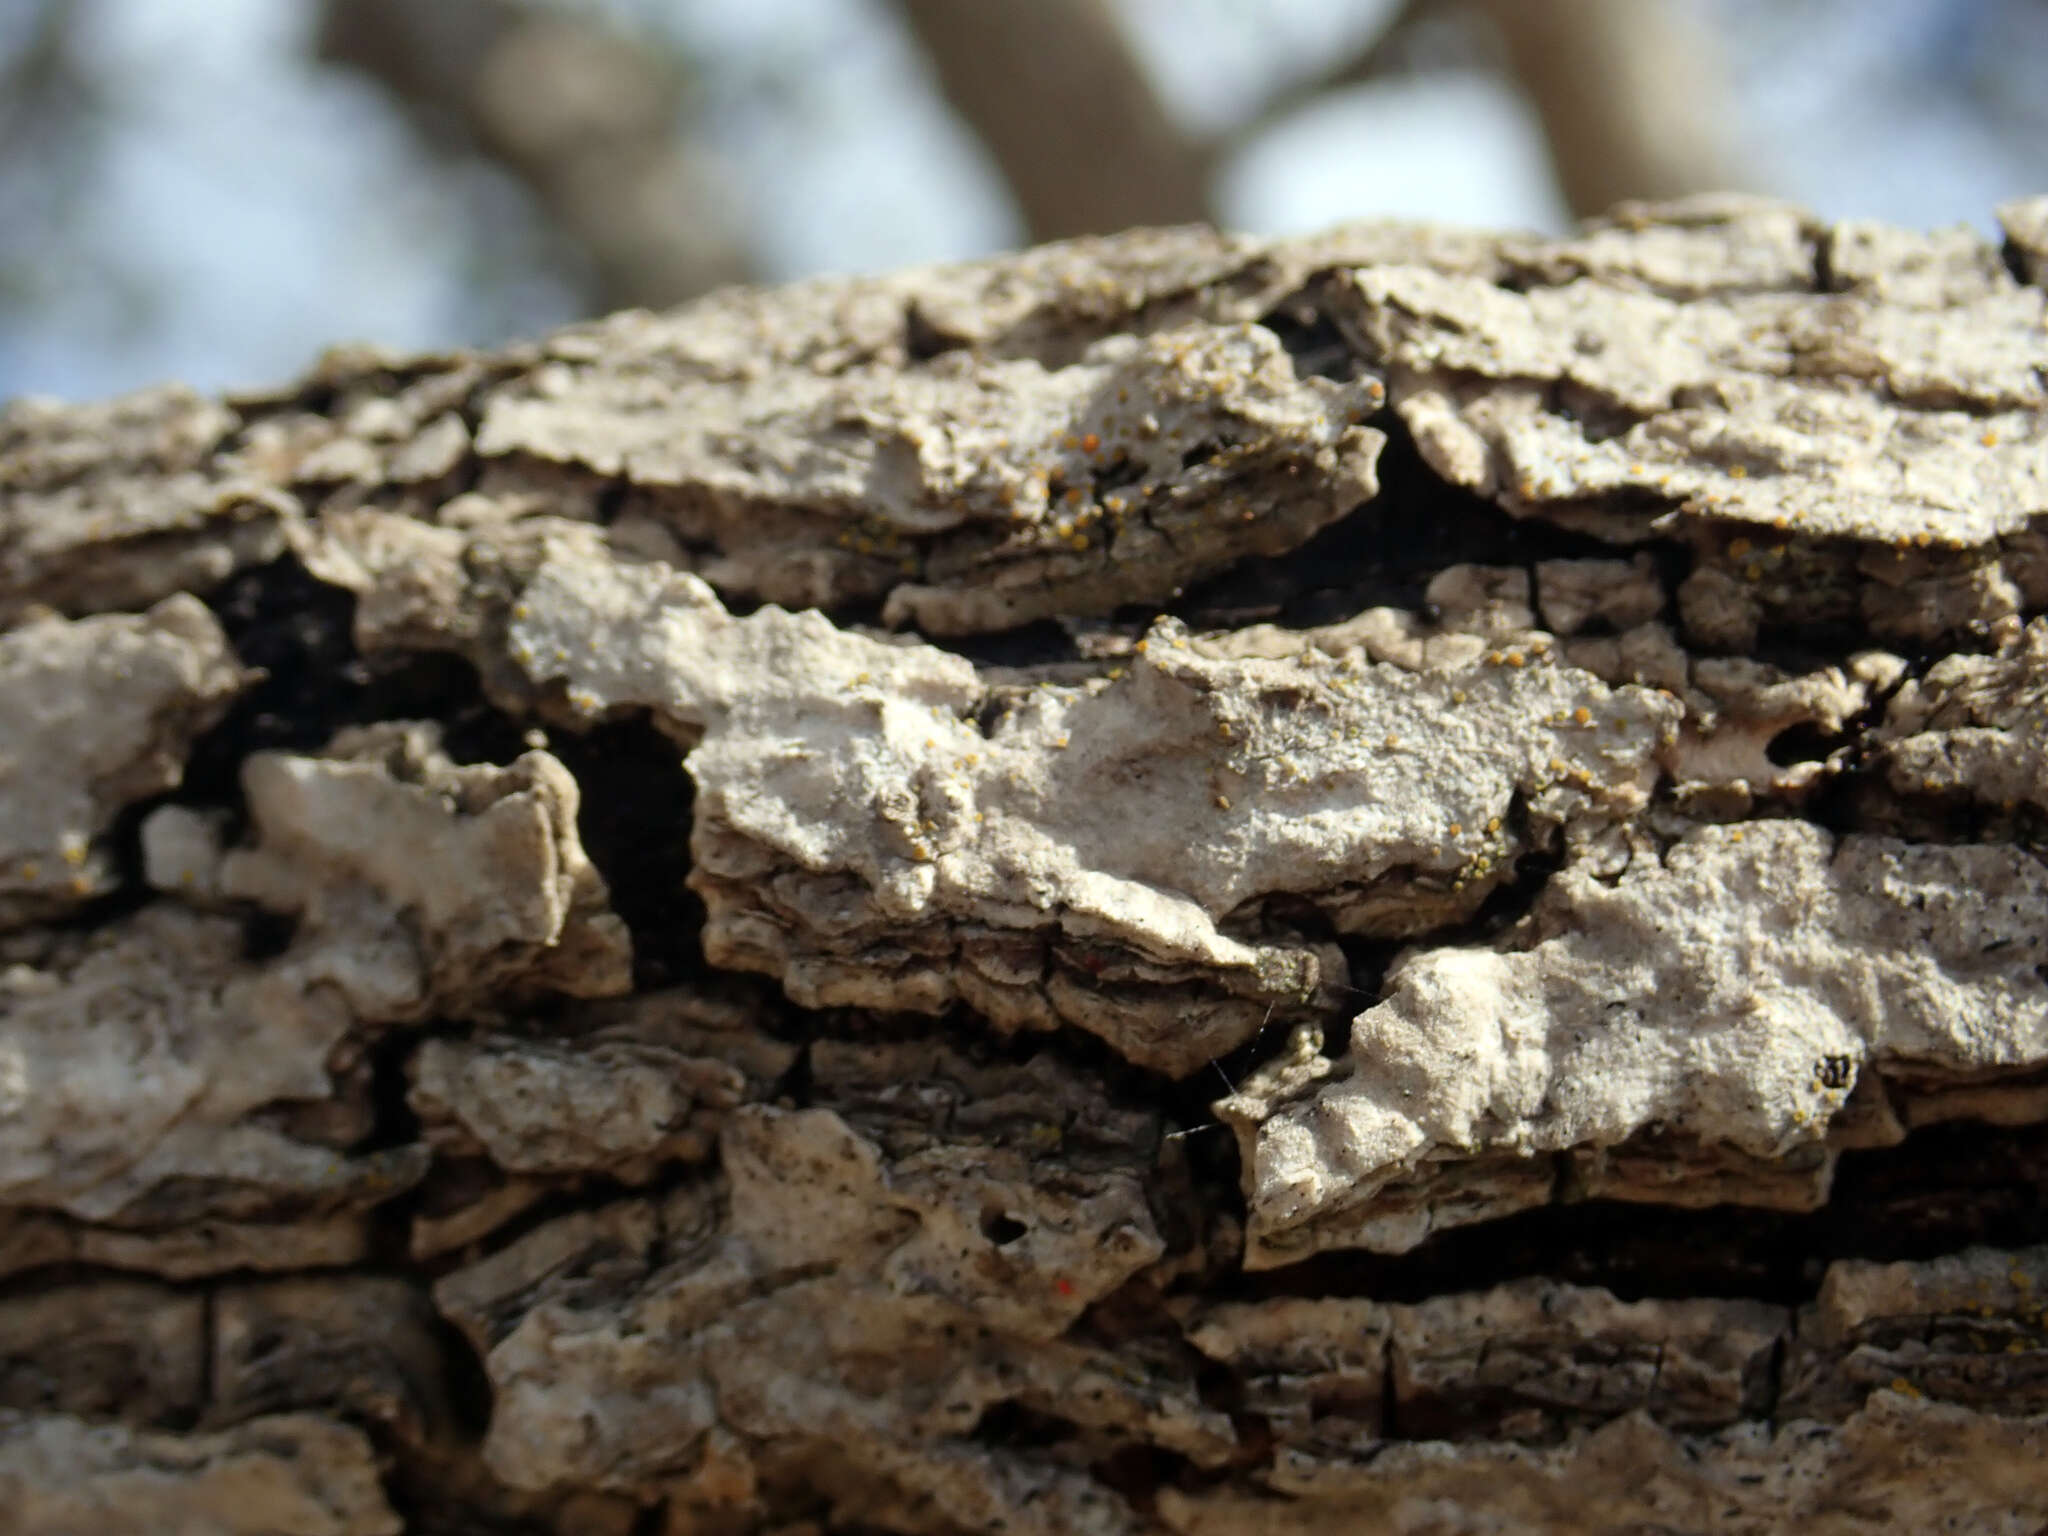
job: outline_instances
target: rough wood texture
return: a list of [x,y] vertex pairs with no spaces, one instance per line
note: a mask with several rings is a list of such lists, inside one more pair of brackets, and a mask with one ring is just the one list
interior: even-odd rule
[[1044,1533],[2039,1531],[2048,1497],[2048,199],[2004,209],[2008,243],[1817,223],[1785,206],[1722,200],[1629,209],[1567,241],[1372,226],[1284,244],[1151,231],[943,270],[718,295],[668,315],[625,314],[492,357],[333,356],[299,385],[220,403],[169,388],[86,408],[17,402],[0,420],[0,1528],[10,1532]]

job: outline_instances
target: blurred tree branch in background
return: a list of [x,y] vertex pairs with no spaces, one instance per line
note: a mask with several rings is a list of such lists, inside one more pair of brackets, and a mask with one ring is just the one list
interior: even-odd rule
[[[1719,137],[1723,106],[1708,51],[1666,0],[1408,0],[1369,45],[1276,97],[1242,125],[1210,138],[1178,121],[1158,92],[1112,0],[895,0],[896,11],[926,56],[941,94],[992,156],[1033,241],[1214,217],[1212,191],[1220,162],[1273,123],[1334,91],[1429,68],[1410,44],[1420,28],[1463,30],[1467,55],[1501,62],[1533,103],[1571,210],[1593,214],[1626,197],[1670,196],[1727,184],[1731,178]],[[661,305],[749,275],[736,202],[681,125],[685,80],[679,61],[607,24],[600,13],[572,12],[536,0],[324,0],[320,55],[382,82],[429,143],[494,159],[528,188],[564,241],[589,264],[593,306]]]
[[1660,198],[1730,186],[1735,180],[1724,145],[1725,104],[1710,42],[1669,0],[1407,0],[1367,46],[1276,96],[1248,121],[1206,142],[1174,121],[1153,90],[1109,0],[897,0],[900,11],[927,53],[949,103],[979,136],[1005,174],[1033,240],[1211,217],[1209,190],[1217,163],[1252,137],[1331,93],[1428,67],[1411,45],[1418,30],[1447,27],[1486,33],[1466,40],[1467,54],[1494,57],[1527,96],[1542,128],[1562,192],[1575,215],[1593,215],[1626,198]]
[[1627,198],[1661,199],[1734,186],[1739,180],[1724,144],[1727,108],[1713,42],[1680,8],[1659,0],[1474,0],[1501,39],[1510,73],[1531,101],[1543,130],[1553,167],[1568,206],[1576,215],[1589,217]]
[[446,152],[473,152],[495,161],[525,186],[562,240],[587,264],[589,293],[597,308],[667,305],[751,273],[736,199],[720,168],[681,123],[687,81],[681,62],[596,18],[518,0],[324,0],[318,46],[322,59],[357,70],[385,86],[425,140]]
[[[74,229],[88,182],[82,171],[96,153],[108,105],[80,62],[81,7],[77,0],[43,0],[19,19],[20,38],[0,62],[0,205],[8,210],[0,222],[0,293],[10,302],[34,302],[52,267],[48,254],[60,249],[76,260]],[[106,287],[132,300],[128,285],[110,270],[103,275]]]
[[1240,143],[1334,93],[1385,79],[1483,63],[1501,71],[1525,96],[1541,128],[1552,167],[1567,206],[1578,217],[1596,216],[1624,199],[1679,197],[1699,191],[1735,189],[1747,183],[1729,150],[1728,100],[1715,42],[1684,8],[1664,0],[1404,0],[1366,47],[1274,95],[1231,138]]
[[899,11],[924,50],[948,103],[979,137],[1001,170],[1033,242],[1108,231],[1133,225],[1186,223],[1210,217],[1211,149],[1182,128],[1163,104],[1109,0],[898,0]]
[[27,150],[57,149],[62,135],[73,128],[78,116],[95,110],[95,96],[76,63],[76,37],[79,15],[77,0],[46,0],[28,16],[22,41],[0,68],[0,144],[11,157]]

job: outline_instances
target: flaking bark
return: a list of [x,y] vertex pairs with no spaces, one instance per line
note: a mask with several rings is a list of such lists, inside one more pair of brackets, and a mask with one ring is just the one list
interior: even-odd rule
[[2029,1530],[2048,1519],[2048,336],[2040,201],[2005,209],[2008,243],[1817,222],[1782,205],[1718,200],[1628,209],[1566,241],[1370,226],[1287,243],[1158,230],[926,272],[717,295],[666,315],[626,314],[485,357],[335,354],[296,386],[220,403],[168,388],[93,407],[17,403],[0,424],[0,1527],[30,1531],[1083,1532]]

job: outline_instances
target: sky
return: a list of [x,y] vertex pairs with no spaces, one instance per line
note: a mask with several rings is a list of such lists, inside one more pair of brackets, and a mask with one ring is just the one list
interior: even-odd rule
[[[28,392],[83,399],[175,377],[205,389],[265,386],[299,372],[327,342],[368,340],[406,351],[476,343],[574,318],[575,295],[533,267],[525,248],[538,239],[516,191],[487,170],[456,174],[421,159],[403,124],[366,84],[310,62],[310,0],[83,0],[91,20],[90,66],[111,107],[106,152],[91,162],[82,185],[80,243],[89,257],[39,271],[37,304],[0,314],[0,398]],[[748,193],[748,227],[769,279],[971,256],[1016,245],[1022,237],[993,168],[935,95],[885,0],[608,0],[655,14],[700,65],[703,133]],[[2048,7],[2031,0],[1692,0],[1723,38],[1733,104],[1759,185],[1835,217],[1865,216],[1924,226],[1987,221],[1994,202],[2048,186]],[[1528,108],[1490,73],[1468,70],[1380,83],[1331,97],[1253,139],[1222,168],[1217,200],[1226,222],[1253,232],[1288,232],[1375,214],[1557,230],[1567,223]],[[1192,125],[1211,131],[1244,119],[1268,93],[1374,33],[1391,0],[1122,0],[1134,37],[1166,100]],[[2005,116],[1986,116],[1985,98],[2009,103]]]

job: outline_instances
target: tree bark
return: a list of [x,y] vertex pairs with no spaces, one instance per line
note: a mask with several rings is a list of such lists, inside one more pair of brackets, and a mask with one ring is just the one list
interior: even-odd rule
[[666,315],[621,315],[488,356],[331,355],[305,381],[223,402],[168,388],[86,407],[17,402],[0,420],[0,1522],[22,1532],[1180,1532],[2019,1529],[2048,1519],[2048,293],[2048,199],[2005,209],[2005,249],[1728,199],[1634,209],[1562,241],[1368,225],[1285,243],[1146,231],[900,276],[722,293]]

